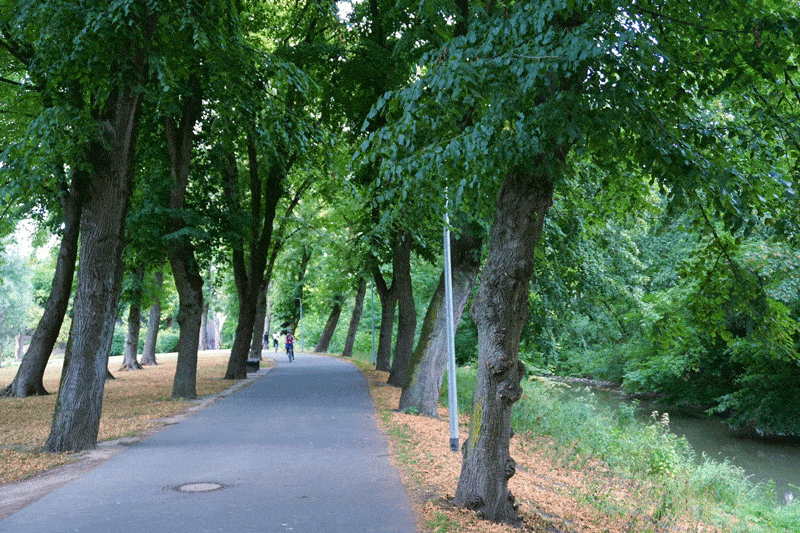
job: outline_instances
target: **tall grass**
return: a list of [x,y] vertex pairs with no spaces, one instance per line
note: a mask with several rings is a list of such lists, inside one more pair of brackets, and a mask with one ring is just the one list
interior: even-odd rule
[[[636,405],[623,404],[617,411],[601,407],[588,389],[582,395],[564,394],[566,385],[548,380],[533,378],[523,381],[524,396],[514,407],[512,416],[515,432],[535,437],[546,437],[552,444],[552,450],[565,463],[579,469],[590,460],[600,460],[615,474],[648,486],[646,498],[660,507],[659,513],[706,521],[730,531],[753,532],[800,532],[800,502],[778,505],[774,497],[774,486],[767,484],[754,484],[743,470],[728,463],[715,461],[707,457],[697,457],[688,442],[669,431],[669,419],[667,413],[654,413],[646,423],[634,417]],[[476,380],[476,370],[465,366],[457,372],[458,384],[459,412],[469,413]],[[441,391],[446,394],[446,379]]]

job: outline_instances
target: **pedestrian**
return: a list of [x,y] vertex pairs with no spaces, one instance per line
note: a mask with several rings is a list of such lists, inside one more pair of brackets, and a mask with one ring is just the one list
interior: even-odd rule
[[279,334],[276,330],[273,335],[273,342],[274,350],[277,354],[278,351],[279,341]]

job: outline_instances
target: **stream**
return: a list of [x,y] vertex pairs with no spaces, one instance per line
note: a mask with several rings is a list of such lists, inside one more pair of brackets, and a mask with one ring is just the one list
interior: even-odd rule
[[[648,402],[640,402],[638,411],[642,421],[647,421],[653,410],[669,412],[670,430],[677,435],[685,437],[696,453],[698,459],[704,455],[721,463],[726,459],[732,464],[743,469],[754,483],[774,481],[776,489],[776,497],[779,502],[784,503],[794,498],[800,498],[800,438],[787,441],[738,437],[721,421],[712,417],[690,415]],[[615,410],[620,403],[630,401],[617,392],[594,388],[593,392],[599,403]]]

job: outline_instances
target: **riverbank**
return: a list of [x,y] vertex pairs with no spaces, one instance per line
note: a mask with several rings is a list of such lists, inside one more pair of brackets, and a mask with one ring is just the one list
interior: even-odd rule
[[[563,385],[536,379],[523,382],[525,394],[514,408],[514,425],[517,435],[511,443],[511,453],[519,468],[508,484],[519,502],[524,531],[638,532],[643,531],[705,531],[800,532],[800,503],[777,506],[767,486],[752,483],[739,468],[707,459],[698,464],[687,442],[668,432],[669,416],[659,412],[646,424],[639,423],[631,411],[622,410],[611,416],[590,402],[563,400],[560,390]],[[396,411],[400,390],[385,385],[385,375],[366,368],[383,424],[392,441],[393,453],[404,472],[410,492],[416,496],[424,532],[484,531],[509,533],[518,530],[480,520],[474,513],[452,507],[449,502],[455,492],[460,468],[460,455],[449,451],[447,409],[440,406],[440,421]],[[471,400],[475,369],[461,368],[458,374],[460,412],[466,412]],[[461,443],[466,437],[468,415],[460,415]]]

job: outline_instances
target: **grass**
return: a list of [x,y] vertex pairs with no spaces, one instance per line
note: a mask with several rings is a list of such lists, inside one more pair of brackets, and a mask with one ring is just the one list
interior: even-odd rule
[[[106,382],[98,441],[105,441],[138,435],[160,424],[162,419],[184,412],[197,402],[186,400],[170,400],[176,361],[175,354],[159,355],[159,364],[136,371],[118,371],[121,358],[110,358],[109,369],[117,378]],[[0,434],[0,483],[19,481],[46,470],[78,459],[82,455],[73,453],[51,454],[40,451],[49,433],[56,400],[62,361],[57,359],[50,362],[44,375],[44,386],[51,394],[41,397],[0,399],[0,426],[3,430]],[[228,359],[228,352],[205,352],[198,358],[197,395],[201,398],[218,393],[230,387],[233,382],[222,379]],[[17,366],[0,368],[0,388],[9,383],[17,372]]]
[[[647,424],[634,419],[631,407],[621,407],[616,413],[600,408],[590,392],[582,398],[562,394],[560,389],[566,385],[533,377],[523,383],[524,396],[514,407],[513,420],[515,431],[525,434],[534,442],[543,442],[561,463],[580,471],[597,460],[606,466],[613,475],[635,487],[640,499],[627,507],[620,507],[601,486],[590,487],[581,497],[583,501],[609,514],[644,515],[649,508],[651,516],[664,525],[691,522],[719,527],[724,531],[745,532],[800,532],[800,502],[780,506],[775,502],[773,485],[752,483],[744,471],[726,462],[718,462],[705,457],[697,458],[687,442],[669,432],[669,419],[667,413],[654,413]],[[475,369],[463,368],[458,372],[459,402],[462,412],[468,412],[475,381]],[[635,526],[634,531],[650,530],[643,523]]]

